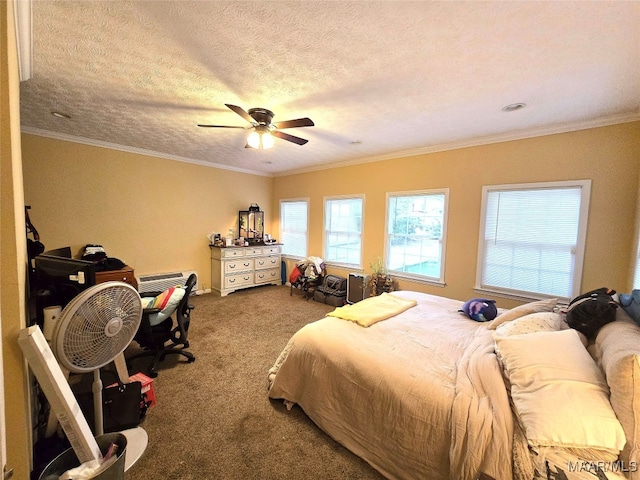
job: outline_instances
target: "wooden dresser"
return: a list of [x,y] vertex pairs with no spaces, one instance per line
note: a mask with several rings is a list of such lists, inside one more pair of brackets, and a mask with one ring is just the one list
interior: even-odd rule
[[281,248],[279,244],[262,245],[243,247],[221,247],[211,246],[211,280],[212,290],[221,296],[225,296],[234,291],[259,285],[270,284],[281,285]]
[[121,269],[117,270],[113,270],[103,271],[96,272],[96,284],[103,283],[109,281],[118,281],[130,284],[137,290],[138,286],[134,273],[134,269],[130,266],[126,266]]

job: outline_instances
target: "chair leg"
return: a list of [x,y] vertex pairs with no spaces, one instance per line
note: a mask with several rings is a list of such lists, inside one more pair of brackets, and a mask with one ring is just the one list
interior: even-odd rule
[[138,358],[147,357],[153,357],[146,370],[149,377],[154,378],[158,376],[158,364],[163,361],[167,355],[174,354],[178,354],[184,356],[186,359],[187,363],[191,363],[195,361],[196,357],[191,352],[184,349],[186,347],[168,347],[158,350],[151,350],[142,352],[128,358],[126,362],[129,369],[131,369],[131,363]]

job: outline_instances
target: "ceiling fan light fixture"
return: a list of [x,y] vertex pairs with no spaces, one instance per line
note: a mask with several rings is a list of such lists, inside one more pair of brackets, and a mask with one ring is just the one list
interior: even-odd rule
[[260,142],[261,140],[259,132],[253,131],[248,135],[247,140],[247,144],[251,147],[257,149],[260,147]]
[[272,148],[274,144],[274,140],[272,135],[267,131],[263,131],[255,130],[249,134],[247,138],[247,144],[251,147],[257,149],[267,149]]
[[267,149],[272,148],[274,144],[274,140],[272,135],[268,132],[264,132],[261,137],[262,145],[263,149]]
[[247,137],[247,142],[244,148],[267,149],[272,148],[274,144],[274,137],[300,145],[305,145],[308,140],[280,131],[284,129],[315,126],[314,122],[309,118],[301,118],[280,122],[272,123],[274,115],[272,111],[262,108],[252,108],[247,112],[242,108],[238,106],[229,104],[225,104],[226,106],[251,124],[251,127],[247,127],[224,125],[198,124],[199,127],[216,128],[235,128],[244,129],[251,128],[251,132]]

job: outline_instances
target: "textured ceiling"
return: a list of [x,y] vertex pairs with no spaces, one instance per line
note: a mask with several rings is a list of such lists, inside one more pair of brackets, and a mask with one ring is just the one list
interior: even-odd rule
[[[272,175],[470,144],[640,119],[640,1],[515,2],[484,1],[326,1],[33,1],[33,77],[21,83],[21,120],[23,131],[146,152],[177,159]],[[238,129],[203,129],[197,123],[247,126],[247,122],[226,107],[225,103],[273,110],[275,122],[309,116],[316,126],[284,131],[310,140],[304,147],[277,138],[273,149],[265,151],[244,148],[246,131]],[[516,101],[528,104],[524,109],[506,113],[501,108]],[[52,110],[68,114],[70,119],[55,118]]]

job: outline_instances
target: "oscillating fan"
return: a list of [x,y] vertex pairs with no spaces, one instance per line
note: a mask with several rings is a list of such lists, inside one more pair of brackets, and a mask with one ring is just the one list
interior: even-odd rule
[[115,360],[116,366],[124,364],[124,351],[131,342],[139,327],[143,311],[141,299],[137,291],[129,284],[114,281],[98,284],[83,291],[70,301],[62,311],[55,325],[51,341],[51,348],[62,368],[75,373],[93,373],[94,378],[92,387],[95,418],[95,432],[97,436],[103,433],[103,413],[102,392],[103,386],[100,376],[100,368]]

